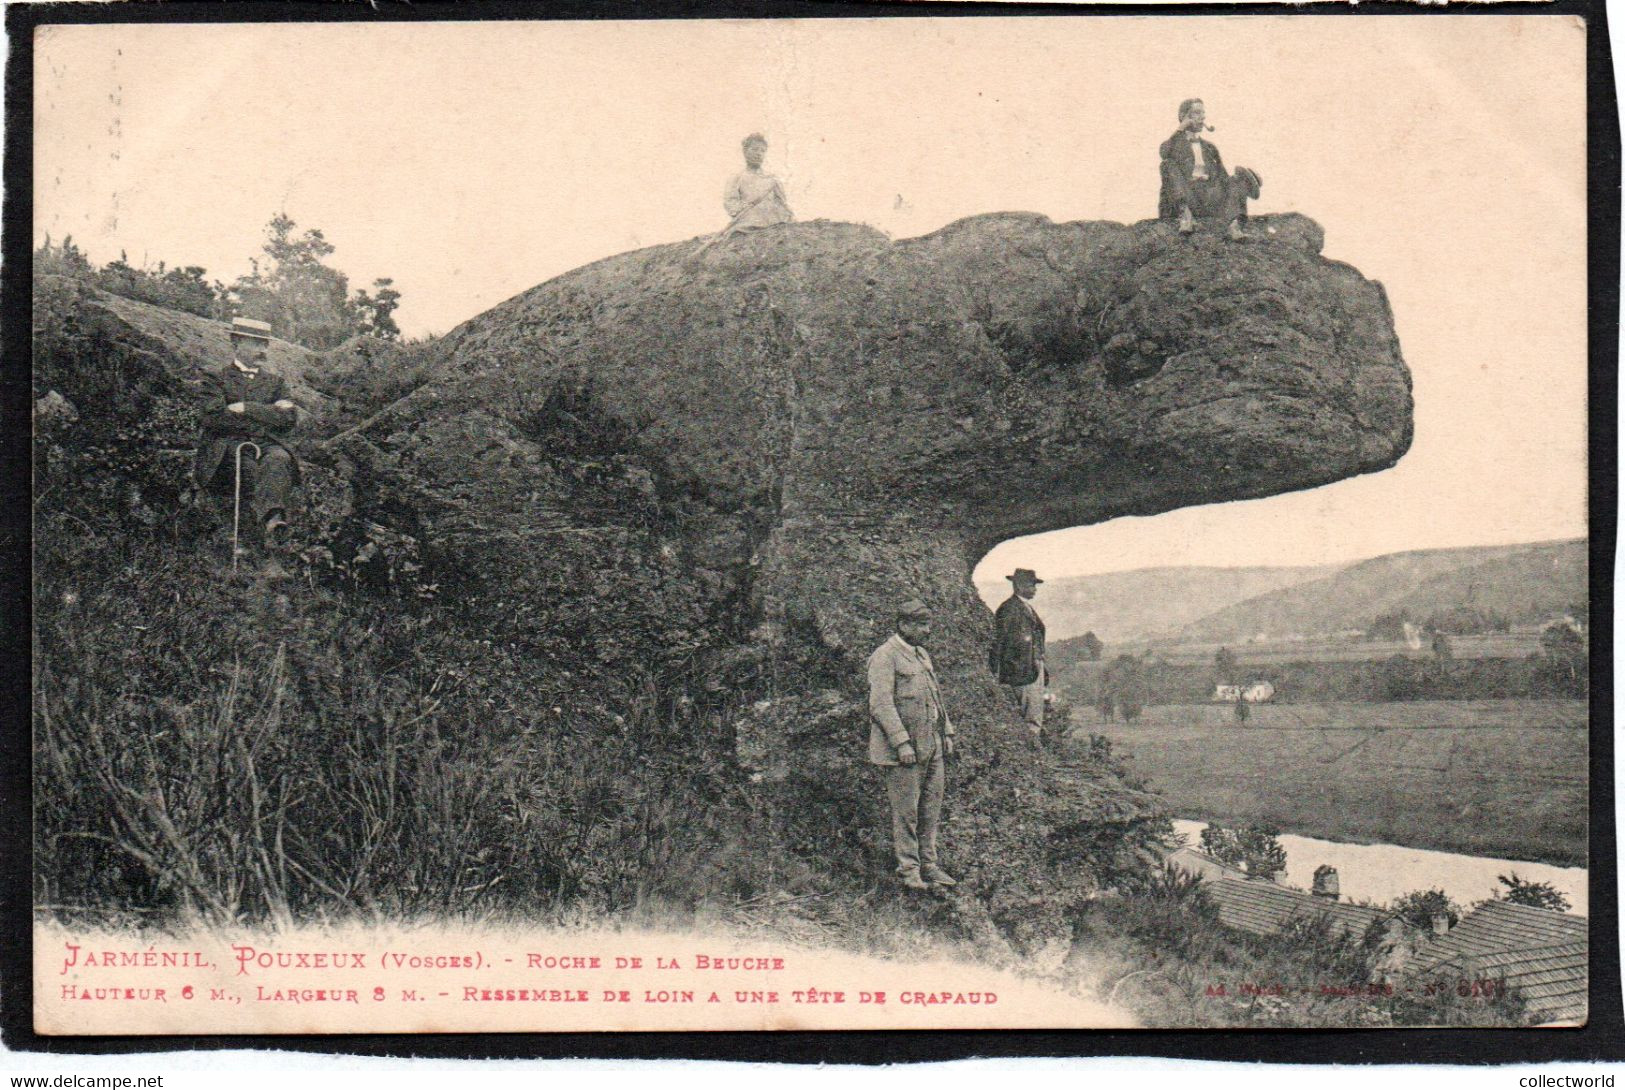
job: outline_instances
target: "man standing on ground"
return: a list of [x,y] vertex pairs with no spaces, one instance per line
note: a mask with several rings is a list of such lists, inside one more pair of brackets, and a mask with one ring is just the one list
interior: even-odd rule
[[1224,225],[1227,237],[1235,242],[1246,239],[1238,222],[1242,209],[1237,192],[1215,145],[1201,137],[1205,124],[1205,107],[1201,99],[1187,99],[1179,105],[1179,128],[1159,148],[1162,184],[1159,199],[1159,218],[1166,220],[1177,219],[1179,233],[1188,234],[1195,230],[1195,219],[1209,220]]
[[898,877],[904,886],[916,890],[957,885],[957,881],[938,865],[936,841],[945,788],[945,759],[954,755],[953,726],[944,709],[932,659],[924,647],[932,628],[926,604],[914,598],[899,607],[895,634],[879,646],[868,659],[869,707],[871,715],[869,761],[881,768],[890,805]]
[[1018,569],[1007,578],[1013,583],[1013,594],[995,611],[993,643],[989,653],[989,665],[999,682],[1014,689],[1019,699],[1024,720],[1034,741],[1041,740],[1045,710],[1045,686],[1047,681],[1045,659],[1045,625],[1030,602],[1042,582],[1031,569]]
[[196,488],[230,496],[234,490],[238,445],[250,441],[260,448],[257,456],[251,447],[242,450],[242,496],[250,528],[257,527],[265,543],[277,544],[286,531],[289,499],[299,469],[283,442],[297,421],[297,411],[283,378],[266,365],[271,327],[265,322],[235,317],[231,331],[232,360],[228,366],[205,375],[202,431],[193,472]]

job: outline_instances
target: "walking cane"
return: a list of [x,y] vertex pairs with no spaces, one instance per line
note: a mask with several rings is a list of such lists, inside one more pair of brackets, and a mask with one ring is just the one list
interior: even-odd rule
[[232,567],[234,573],[238,568],[241,495],[241,455],[244,447],[254,447],[256,461],[261,455],[261,449],[254,441],[243,441],[235,446],[235,465]]
[[776,194],[783,200],[782,187],[776,187],[763,194],[733,215],[728,224],[718,233],[702,243],[691,252],[690,258],[699,256],[718,243],[732,236],[745,214],[764,202],[767,198]]

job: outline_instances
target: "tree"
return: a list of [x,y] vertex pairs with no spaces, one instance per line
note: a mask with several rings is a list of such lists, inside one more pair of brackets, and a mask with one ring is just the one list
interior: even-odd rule
[[1104,647],[1102,642],[1093,631],[1089,631],[1080,639],[1086,661],[1099,661],[1102,655]]
[[1498,880],[1506,889],[1498,893],[1496,899],[1519,905],[1558,912],[1567,912],[1571,906],[1569,899],[1548,882],[1533,882],[1521,878],[1514,873],[1507,875],[1499,875]]
[[1445,631],[1437,630],[1433,633],[1431,644],[1432,651],[1437,661],[1441,663],[1450,661],[1453,657],[1453,647],[1449,636]]
[[1381,669],[1381,681],[1385,699],[1392,701],[1414,700],[1419,699],[1422,694],[1422,680],[1417,666],[1404,654],[1395,654],[1385,661]]
[[1226,646],[1221,646],[1214,655],[1214,665],[1216,678],[1219,683],[1228,685],[1236,683],[1236,677],[1238,669],[1238,662],[1235,654]]
[[1586,638],[1574,627],[1564,622],[1555,622],[1543,630],[1540,639],[1541,654],[1551,664],[1565,673],[1570,681],[1578,680],[1587,667]]
[[270,322],[274,335],[316,349],[332,348],[354,336],[363,335],[392,341],[401,335],[393,316],[401,297],[391,278],[375,279],[372,292],[358,290],[352,299],[346,275],[325,263],[336,249],[317,228],[296,232],[297,224],[283,212],[269,220],[263,251],[266,261],[254,260],[251,275],[239,279],[230,290],[233,311]]
[[370,295],[365,289],[357,289],[351,306],[357,317],[358,331],[363,335],[391,341],[400,339],[400,331],[391,314],[398,308],[401,293],[393,287],[393,278],[379,278],[374,281],[375,294]]
[[1408,611],[1403,609],[1382,614],[1373,620],[1367,629],[1366,635],[1369,640],[1394,641],[1406,639],[1405,625],[1412,620]]
[[277,213],[268,224],[263,252],[270,261],[263,269],[256,259],[251,275],[240,279],[234,287],[243,312],[269,322],[275,336],[314,348],[331,348],[347,339],[353,331],[352,316],[348,303],[348,281],[344,274],[323,263],[336,249],[317,228],[295,235],[296,223],[284,213]]
[[1434,916],[1444,915],[1452,927],[1458,922],[1463,912],[1461,906],[1450,898],[1441,888],[1422,891],[1412,891],[1393,901],[1388,909],[1418,928],[1432,929]]
[[1244,826],[1233,829],[1210,823],[1200,832],[1201,849],[1219,862],[1242,869],[1252,878],[1271,879],[1286,868],[1286,851],[1279,842],[1277,831],[1261,826]]
[[1133,655],[1125,653],[1114,659],[1102,674],[1101,682],[1103,690],[1112,699],[1125,722],[1134,722],[1139,716],[1146,702],[1147,686],[1143,663]]
[[1470,605],[1458,605],[1445,610],[1437,611],[1428,616],[1423,627],[1429,631],[1460,635],[1469,635],[1493,632],[1506,632],[1511,628],[1509,619],[1494,611]]

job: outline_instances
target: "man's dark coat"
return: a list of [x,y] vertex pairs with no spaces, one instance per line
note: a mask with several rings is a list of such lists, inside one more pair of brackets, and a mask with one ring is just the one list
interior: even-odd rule
[[1181,204],[1188,204],[1194,217],[1227,222],[1237,216],[1240,210],[1231,189],[1231,180],[1216,146],[1203,138],[1198,141],[1203,147],[1208,177],[1207,181],[1193,181],[1195,154],[1187,130],[1180,129],[1164,141],[1159,149],[1162,182],[1159,197],[1158,215],[1160,219],[1173,220],[1179,217]]
[[[262,365],[252,377],[231,363],[223,370],[204,374],[201,423],[203,431],[194,466],[194,480],[199,487],[207,488],[222,464],[230,465],[237,444],[250,439],[262,447],[275,446],[287,449],[284,439],[298,420],[296,410],[276,407],[274,402],[288,398],[287,385],[281,376]],[[228,412],[227,405],[243,401],[245,408],[241,414]]]
[[1039,679],[1039,666],[1045,656],[1045,626],[1032,607],[1017,595],[1013,594],[995,612],[993,641],[989,654],[989,666],[1001,684],[1021,686],[1031,684]]

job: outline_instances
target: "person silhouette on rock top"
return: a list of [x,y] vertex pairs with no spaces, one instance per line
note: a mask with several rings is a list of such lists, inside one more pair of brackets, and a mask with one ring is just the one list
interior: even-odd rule
[[788,206],[783,188],[778,178],[761,170],[768,143],[758,132],[745,137],[742,147],[747,168],[732,177],[725,190],[724,205],[731,219],[724,234],[793,221],[794,217]]
[[1192,234],[1197,219],[1223,224],[1227,237],[1233,241],[1246,240],[1239,221],[1243,214],[1244,191],[1250,189],[1250,196],[1257,197],[1257,175],[1248,170],[1239,185],[1226,170],[1217,147],[1200,135],[1205,127],[1205,107],[1201,99],[1187,99],[1179,105],[1179,128],[1159,147],[1161,180],[1159,200],[1159,219],[1177,220],[1180,234]]

